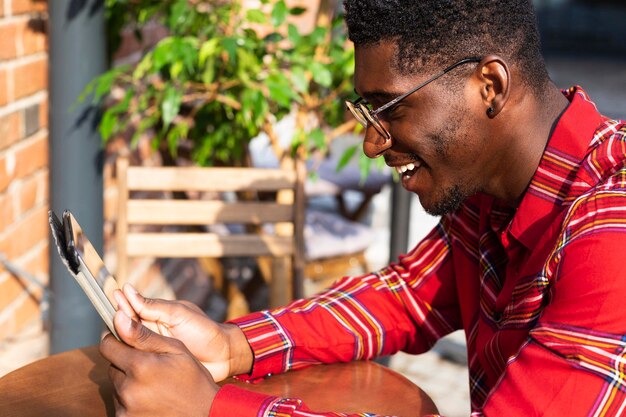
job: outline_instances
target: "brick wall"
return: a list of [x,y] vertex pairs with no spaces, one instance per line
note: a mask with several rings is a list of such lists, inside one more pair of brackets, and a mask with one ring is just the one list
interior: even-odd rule
[[[8,260],[47,284],[48,280],[48,236],[47,217],[49,188],[48,183],[48,65],[47,38],[45,32],[47,17],[47,3],[40,0],[1,0],[0,5],[0,250]],[[19,332],[28,325],[41,325],[41,315],[39,309],[40,291],[0,267],[0,342]]]

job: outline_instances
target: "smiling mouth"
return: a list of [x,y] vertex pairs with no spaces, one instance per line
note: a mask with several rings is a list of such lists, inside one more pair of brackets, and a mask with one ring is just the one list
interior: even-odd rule
[[413,175],[421,166],[422,164],[419,162],[412,162],[405,165],[397,166],[395,168],[398,174],[403,177],[409,177]]

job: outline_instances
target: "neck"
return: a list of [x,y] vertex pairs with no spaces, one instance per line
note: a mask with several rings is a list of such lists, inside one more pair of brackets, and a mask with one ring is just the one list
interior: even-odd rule
[[528,94],[522,94],[515,98],[515,102],[509,104],[512,109],[508,117],[503,117],[496,128],[501,132],[506,132],[503,139],[501,156],[498,171],[501,175],[496,175],[488,193],[512,205],[517,206],[530,183],[540,162],[553,128],[569,102],[556,86],[550,83],[545,94],[539,97]]

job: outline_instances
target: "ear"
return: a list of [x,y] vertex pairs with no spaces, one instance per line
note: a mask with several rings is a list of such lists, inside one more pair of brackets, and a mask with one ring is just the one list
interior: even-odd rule
[[510,69],[505,60],[496,55],[489,55],[481,60],[476,70],[481,84],[481,93],[483,102],[485,106],[485,113],[488,117],[493,118],[499,114],[507,103],[509,95],[511,82],[511,74]]

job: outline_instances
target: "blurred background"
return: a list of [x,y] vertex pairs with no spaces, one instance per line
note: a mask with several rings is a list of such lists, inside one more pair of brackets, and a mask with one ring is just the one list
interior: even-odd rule
[[[114,271],[114,226],[116,197],[113,163],[121,148],[128,148],[129,138],[120,133],[102,146],[101,132],[96,129],[102,118],[89,102],[76,101],[90,81],[111,68],[136,64],[172,30],[154,18],[141,26],[138,40],[137,29],[126,25],[112,27],[111,5],[125,2],[77,0],[64,1],[6,0],[0,2],[0,264],[0,375],[49,354],[97,342],[102,324],[78,288],[59,264],[50,245],[47,218],[47,209],[61,210],[69,205],[86,219],[85,227],[93,242],[104,251],[106,264]],[[535,0],[543,45],[550,76],[559,87],[582,85],[606,116],[626,118],[626,5],[616,0]],[[419,241],[438,221],[422,212],[416,197],[406,195],[393,183],[390,173],[374,170],[367,190],[358,187],[360,172],[372,169],[357,162],[348,164],[343,174],[322,171],[310,204],[329,212],[340,212],[338,200],[354,213],[368,199],[362,214],[351,220],[363,225],[368,231],[365,250],[368,268],[378,269]],[[440,342],[431,353],[415,357],[398,353],[387,362],[426,390],[447,417],[469,416],[469,401],[464,336],[458,332]],[[211,277],[192,261],[136,262],[133,281],[151,296],[192,299],[217,319],[224,314],[226,300],[212,288]],[[290,22],[305,34],[319,22],[320,11],[333,10],[337,5],[327,1],[290,1],[289,8],[307,7],[309,11],[292,15]],[[163,157],[157,157],[149,141],[138,140],[137,146],[130,149],[137,164],[164,163]],[[358,144],[358,133],[335,143],[333,167]],[[276,128],[280,137],[293,135],[296,123],[289,115]],[[239,283],[249,280],[246,264],[235,265],[234,278]],[[267,296],[262,287],[251,294],[253,305],[263,307]],[[245,7],[271,15],[274,11],[262,9],[260,2],[249,1]],[[273,164],[261,150],[256,151],[256,165]],[[119,43],[111,50],[111,31],[117,31]],[[263,131],[250,146],[263,148]],[[81,327],[92,326],[92,332],[80,332]],[[351,179],[351,186],[336,177]],[[317,133],[308,130],[313,142]],[[188,0],[190,5],[204,2]]]

